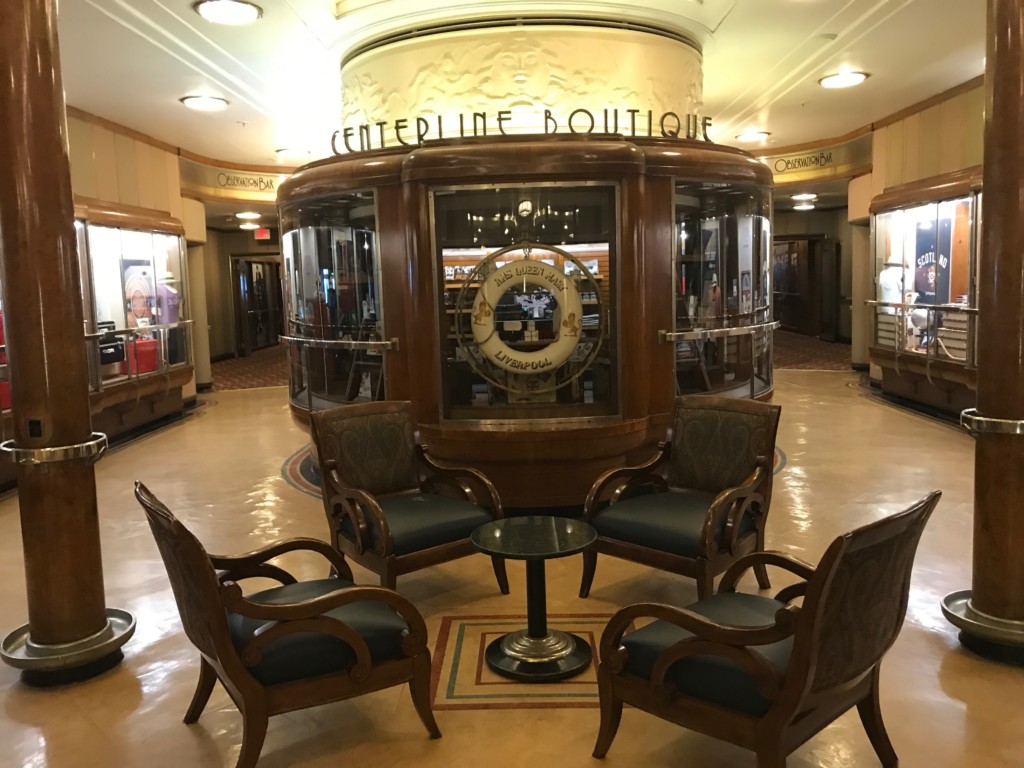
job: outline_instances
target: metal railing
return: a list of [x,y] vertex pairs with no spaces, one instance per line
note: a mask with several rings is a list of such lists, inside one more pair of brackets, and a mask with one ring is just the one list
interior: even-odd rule
[[[976,318],[979,309],[965,304],[930,304],[907,302],[886,302],[866,299],[865,304],[876,309],[874,316],[874,346],[883,349],[893,349],[895,371],[899,375],[901,360],[924,360],[926,378],[932,384],[932,364],[938,361],[962,365],[966,368],[974,368],[975,362]],[[881,318],[892,318],[892,339],[883,338]],[[948,315],[964,315],[965,321],[959,328],[945,322]],[[950,346],[954,336],[963,342],[964,348],[962,352]]]

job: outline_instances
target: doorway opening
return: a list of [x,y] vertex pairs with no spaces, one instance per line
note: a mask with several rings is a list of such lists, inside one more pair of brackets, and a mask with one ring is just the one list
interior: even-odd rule
[[235,312],[235,343],[237,356],[244,357],[257,350],[277,345],[279,338],[283,333],[282,265],[280,255],[243,256],[231,256],[231,266]]

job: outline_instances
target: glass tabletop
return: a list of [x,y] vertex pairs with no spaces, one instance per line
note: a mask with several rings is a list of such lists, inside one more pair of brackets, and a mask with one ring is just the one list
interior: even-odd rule
[[471,534],[471,540],[475,547],[486,554],[502,556],[512,559],[549,559],[567,556],[580,552],[596,540],[597,534],[593,527],[582,521],[557,516],[524,516],[497,520],[482,525]]

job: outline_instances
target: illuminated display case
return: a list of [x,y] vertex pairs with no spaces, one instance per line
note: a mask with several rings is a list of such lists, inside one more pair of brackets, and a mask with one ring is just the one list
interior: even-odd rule
[[432,199],[439,321],[438,338],[442,340],[442,417],[448,419],[571,417],[615,415],[619,412],[617,350],[617,190],[614,185],[536,185],[433,190]]
[[[180,221],[111,209],[104,205],[76,205],[74,228],[79,263],[81,296],[85,323],[84,339],[88,367],[93,429],[113,437],[184,410],[182,390],[193,377],[191,330],[188,307],[184,233]],[[9,428],[11,401],[3,337],[0,332],[0,407],[5,430]],[[0,468],[0,487],[7,488],[15,483],[13,463]]]
[[317,410],[348,402],[385,398],[384,357],[381,346],[384,336],[379,274],[375,196],[373,190],[360,190],[331,196],[282,215],[282,250],[286,279],[285,302],[288,336],[297,340],[290,344],[290,400],[296,407]]
[[85,313],[89,327],[88,339],[97,350],[90,358],[94,389],[122,380],[163,372],[171,368],[191,365],[191,355],[184,280],[184,239],[180,234],[106,226],[89,223],[86,227],[87,255],[83,264],[83,294],[86,299]]
[[677,181],[674,192],[676,229],[675,278],[676,392],[682,394],[709,392],[750,397],[762,396],[772,390],[771,333],[773,329],[771,293],[771,196],[768,188],[751,184]]
[[872,202],[872,235],[876,296],[872,301],[874,325],[870,353],[875,375],[884,391],[953,413],[973,406],[976,387],[975,347],[976,341],[976,279],[979,259],[982,192],[979,169],[927,180],[888,191]]

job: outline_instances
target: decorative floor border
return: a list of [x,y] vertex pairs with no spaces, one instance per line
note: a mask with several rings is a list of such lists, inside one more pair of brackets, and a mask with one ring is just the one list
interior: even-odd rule
[[[444,616],[435,643],[431,684],[431,701],[435,710],[554,708],[597,708],[599,704],[595,669],[593,665],[579,675],[562,681],[543,683],[528,683],[501,677],[487,667],[484,657],[486,645],[504,633],[526,627],[527,615],[484,614]],[[548,618],[549,626],[579,635],[590,644],[595,656],[600,635],[612,614],[551,614]]]

